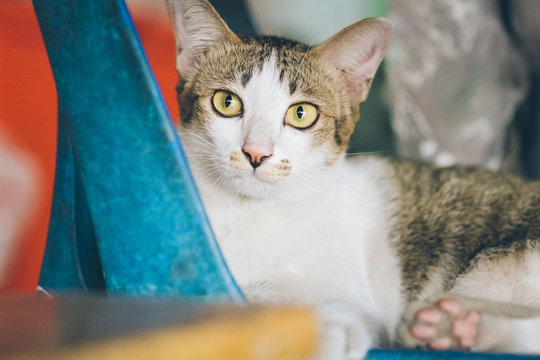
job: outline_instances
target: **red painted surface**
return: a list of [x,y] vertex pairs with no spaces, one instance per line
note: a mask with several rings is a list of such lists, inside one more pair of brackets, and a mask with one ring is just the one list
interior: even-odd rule
[[[37,284],[43,251],[46,239],[53,188],[56,142],[56,96],[54,82],[35,15],[30,2],[21,0],[2,0],[0,4],[0,127],[8,129],[10,140],[33,156],[39,165],[42,174],[38,214],[24,230],[24,234],[17,240],[18,250],[13,254],[7,283],[1,287],[0,291],[32,292]],[[177,76],[174,69],[174,39],[170,28],[169,21],[165,14],[151,17],[145,15],[139,16],[135,15],[135,22],[160,86],[164,91],[165,100],[174,119],[178,118],[178,109],[174,87],[177,81]]]

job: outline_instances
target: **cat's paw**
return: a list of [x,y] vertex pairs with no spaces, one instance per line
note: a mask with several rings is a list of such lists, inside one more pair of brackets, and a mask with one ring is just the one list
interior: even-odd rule
[[406,346],[411,347],[422,348],[434,350],[469,350],[475,345],[480,319],[480,312],[467,306],[466,303],[455,297],[444,297],[432,302],[419,302],[411,304],[405,311],[400,325],[398,330],[402,340]]

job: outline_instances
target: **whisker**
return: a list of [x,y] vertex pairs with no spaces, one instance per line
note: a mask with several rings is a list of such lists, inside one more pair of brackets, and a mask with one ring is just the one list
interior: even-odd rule
[[181,139],[183,138],[189,141],[193,141],[195,139],[194,138],[199,140],[203,143],[210,145],[212,145],[211,141],[193,132],[183,131],[178,131],[178,133]]
[[302,64],[308,53],[312,48],[312,45],[310,45],[302,58],[299,64],[299,66]]

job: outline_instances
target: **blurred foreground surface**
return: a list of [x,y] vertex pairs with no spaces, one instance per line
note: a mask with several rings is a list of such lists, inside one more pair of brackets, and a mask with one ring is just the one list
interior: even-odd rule
[[264,360],[281,359],[306,359],[314,352],[317,338],[315,318],[310,310],[301,308],[251,308],[232,306],[213,306],[170,300],[158,300],[98,297],[0,297],[0,359],[97,359],[101,360],[116,359],[175,359],[179,360],[246,359]]

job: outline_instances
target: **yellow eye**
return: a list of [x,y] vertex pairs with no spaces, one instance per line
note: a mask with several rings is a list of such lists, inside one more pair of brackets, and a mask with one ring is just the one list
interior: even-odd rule
[[318,117],[319,113],[317,107],[309,103],[300,103],[291,106],[287,111],[286,115],[287,123],[296,128],[301,129],[305,129],[309,127],[314,124]]
[[213,96],[212,101],[215,110],[220,114],[225,117],[234,117],[239,115],[242,111],[242,102],[238,96],[230,92],[223,90],[217,90]]

